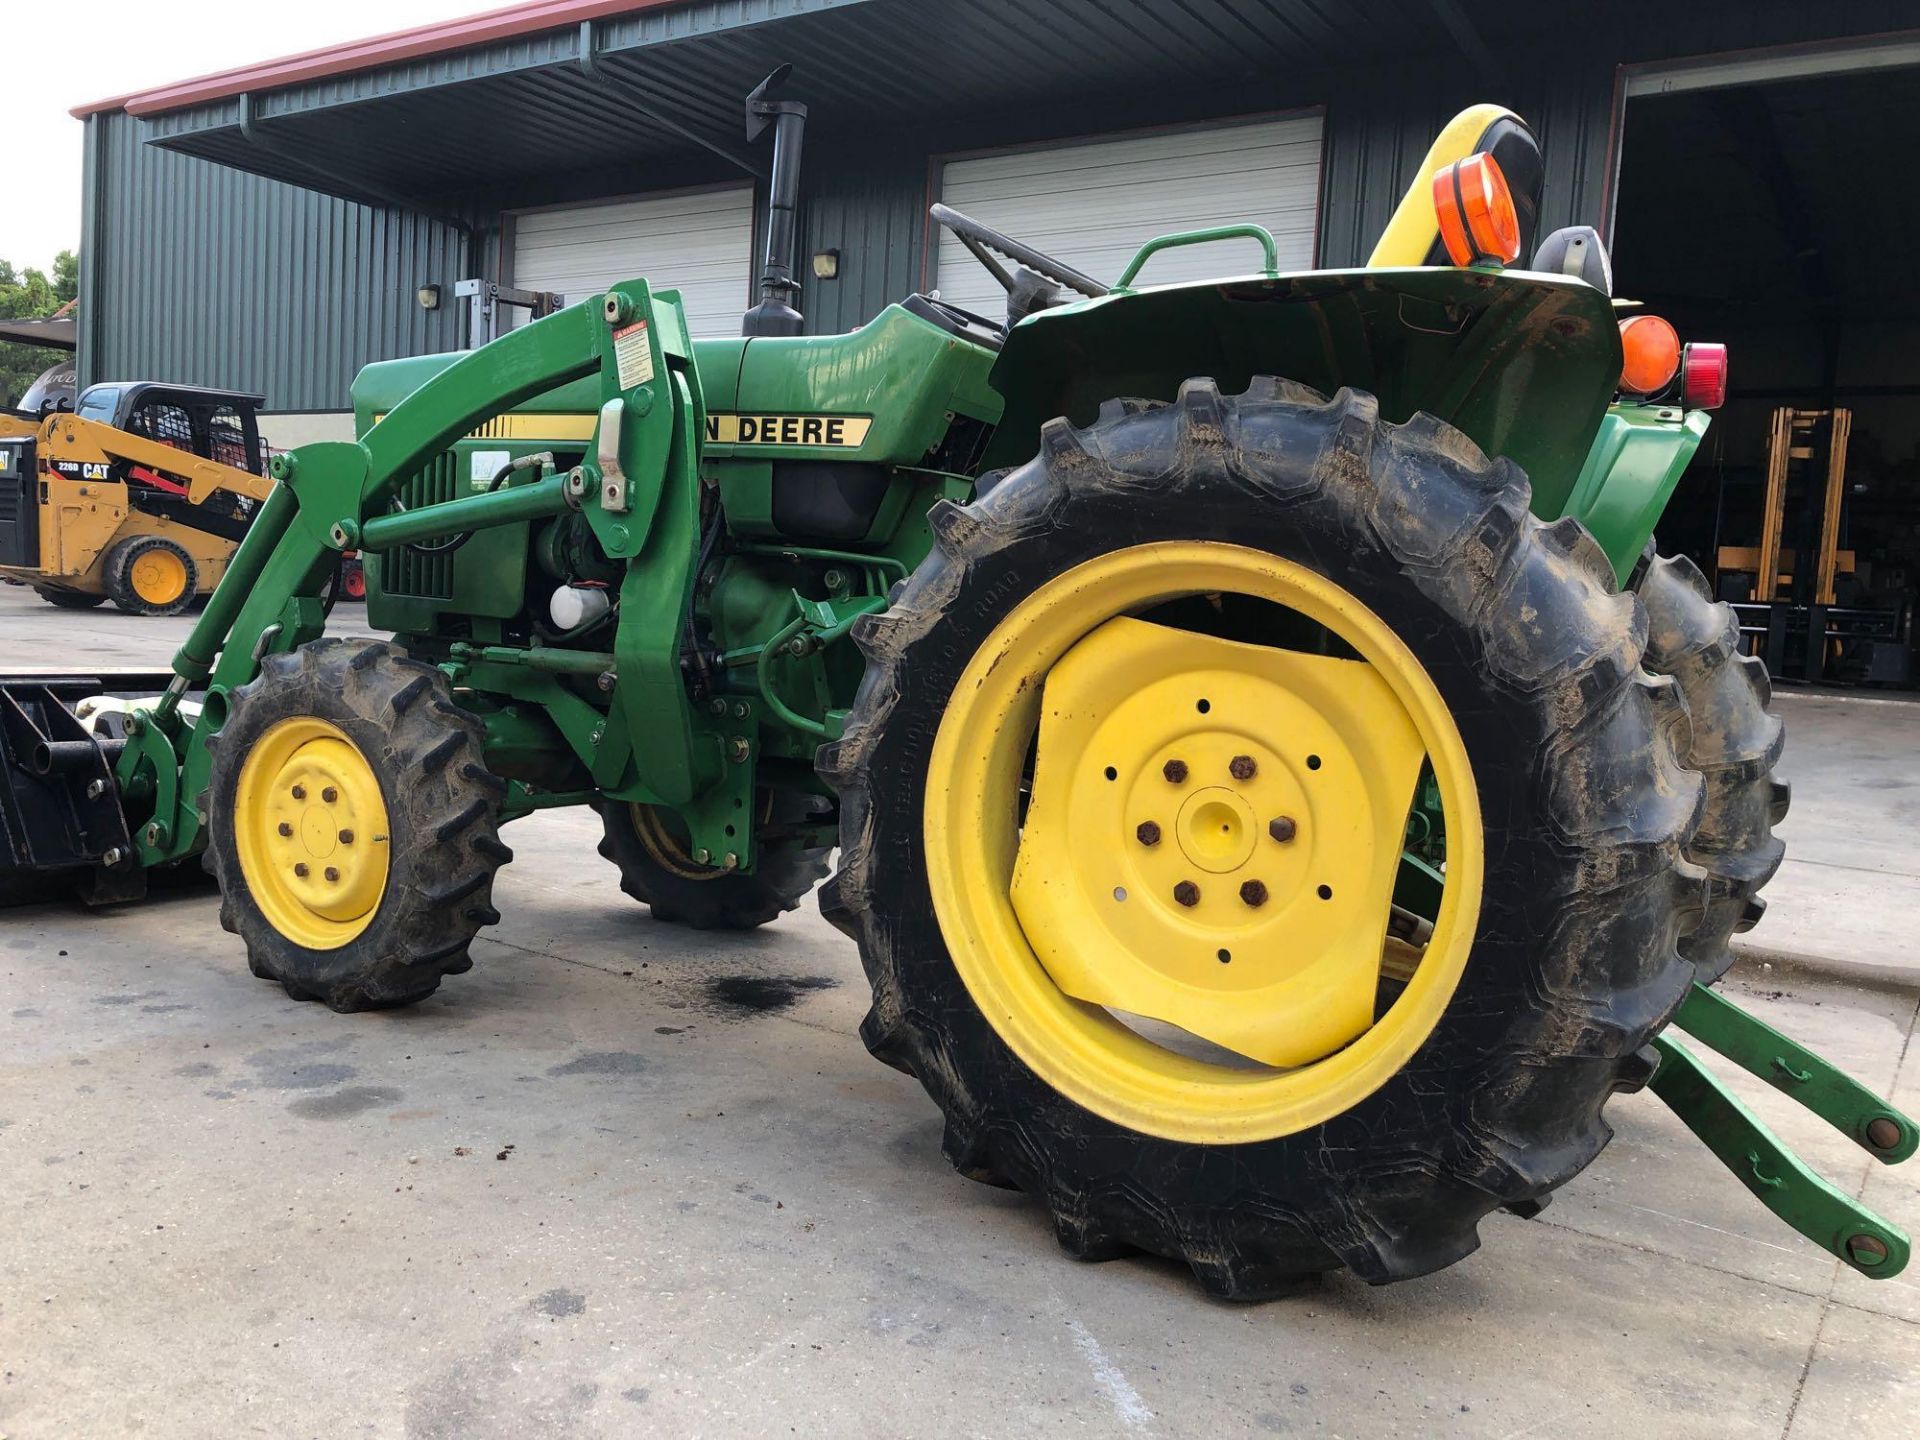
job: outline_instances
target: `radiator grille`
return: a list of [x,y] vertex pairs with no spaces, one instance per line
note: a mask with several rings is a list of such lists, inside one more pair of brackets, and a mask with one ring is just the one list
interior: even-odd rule
[[[452,599],[454,552],[434,553],[399,546],[381,554],[381,589],[390,594],[444,600]],[[454,499],[458,493],[458,463],[455,454],[446,451],[399,488],[399,500],[408,511]],[[427,544],[442,544],[446,541],[432,541]]]

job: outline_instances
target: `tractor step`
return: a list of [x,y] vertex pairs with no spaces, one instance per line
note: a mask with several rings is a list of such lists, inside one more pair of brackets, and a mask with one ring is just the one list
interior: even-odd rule
[[0,903],[45,898],[50,887],[73,886],[88,904],[104,904],[139,899],[146,893],[146,875],[136,857],[113,771],[124,741],[91,729],[74,711],[81,701],[106,694],[153,693],[173,677],[167,672],[97,670],[83,674],[28,674],[0,677]]
[[[1812,1170],[1678,1040],[1660,1036],[1653,1042],[1660,1061],[1649,1086],[1767,1208],[1810,1240],[1870,1279],[1889,1279],[1903,1271],[1911,1252],[1907,1235]],[[1920,1132],[1912,1120],[1813,1052],[1773,1030],[1718,993],[1696,984],[1676,1015],[1673,1024],[1796,1100],[1887,1165],[1902,1162],[1920,1146]]]

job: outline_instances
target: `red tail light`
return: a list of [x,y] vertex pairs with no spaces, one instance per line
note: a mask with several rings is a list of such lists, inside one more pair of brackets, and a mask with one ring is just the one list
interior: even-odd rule
[[1724,343],[1696,342],[1685,345],[1682,357],[1683,403],[1686,408],[1717,409],[1726,402],[1728,381],[1728,351]]

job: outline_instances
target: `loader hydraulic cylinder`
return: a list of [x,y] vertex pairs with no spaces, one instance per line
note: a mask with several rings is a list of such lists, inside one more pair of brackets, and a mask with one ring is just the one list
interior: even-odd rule
[[555,514],[568,507],[567,476],[557,475],[530,485],[518,486],[443,502],[419,510],[372,518],[359,527],[360,547],[374,552],[476,530]]

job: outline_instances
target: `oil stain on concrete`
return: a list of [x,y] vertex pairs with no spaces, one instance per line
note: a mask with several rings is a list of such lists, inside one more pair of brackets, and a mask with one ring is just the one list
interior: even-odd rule
[[586,1298],[583,1294],[564,1288],[555,1288],[541,1294],[532,1303],[533,1308],[540,1314],[553,1318],[559,1318],[581,1314],[586,1309]]
[[246,1064],[256,1072],[258,1083],[267,1088],[287,1090],[311,1090],[332,1088],[353,1079],[358,1073],[354,1067],[321,1058],[339,1049],[347,1042],[342,1039],[308,1043],[283,1049],[261,1051],[246,1057]]
[[838,987],[839,981],[827,976],[787,976],[733,975],[714,978],[706,983],[703,992],[709,1008],[717,1013],[738,1016],[781,1012],[790,1009],[807,993]]
[[374,1109],[391,1106],[404,1098],[401,1091],[389,1087],[369,1086],[352,1086],[327,1094],[303,1096],[287,1105],[288,1113],[304,1119],[329,1120],[347,1119]]
[[549,1069],[546,1074],[554,1077],[581,1075],[608,1076],[627,1076],[640,1074],[647,1068],[648,1062],[644,1056],[633,1052],[589,1052]]

